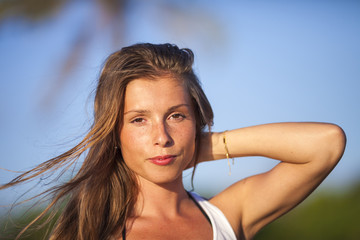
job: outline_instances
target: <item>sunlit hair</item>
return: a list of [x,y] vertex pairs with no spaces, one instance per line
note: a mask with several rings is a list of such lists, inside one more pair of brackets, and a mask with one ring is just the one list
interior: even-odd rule
[[49,239],[72,239],[87,240],[110,239],[124,230],[127,217],[130,215],[136,200],[138,192],[138,187],[134,174],[127,166],[122,158],[119,133],[121,129],[123,118],[125,93],[127,84],[133,80],[140,78],[154,80],[159,77],[166,76],[182,81],[191,98],[196,120],[196,128],[195,167],[200,147],[200,135],[207,125],[209,129],[213,122],[213,113],[210,105],[193,70],[194,53],[189,49],[180,49],[176,46],[171,44],[161,44],[157,45],[146,43],[125,47],[109,56],[101,72],[96,91],[94,107],[94,122],[88,134],[78,145],[61,155],[41,164],[35,168],[19,176],[7,184],[2,186],[1,189],[9,187],[61,168],[71,166],[83,154],[87,155],[80,169],[74,177],[66,183],[48,190],[44,194],[53,194],[53,199],[49,206],[35,221],[39,220],[49,211],[62,201],[66,201],[66,205]]

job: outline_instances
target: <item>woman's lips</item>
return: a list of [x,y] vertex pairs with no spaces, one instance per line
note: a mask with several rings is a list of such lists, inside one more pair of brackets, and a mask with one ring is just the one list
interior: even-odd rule
[[166,165],[170,164],[176,157],[176,155],[164,155],[162,156],[158,156],[150,158],[149,157],[149,161],[157,165],[163,166]]

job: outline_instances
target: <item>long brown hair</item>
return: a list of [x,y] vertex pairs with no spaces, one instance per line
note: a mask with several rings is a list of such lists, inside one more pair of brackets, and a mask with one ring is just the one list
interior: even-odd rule
[[46,213],[57,207],[61,203],[65,201],[66,205],[52,232],[50,239],[68,239],[87,240],[108,239],[124,230],[126,221],[135,203],[138,192],[138,187],[134,174],[127,166],[123,160],[120,147],[119,133],[123,122],[124,98],[127,84],[132,80],[140,78],[155,79],[160,76],[170,76],[184,82],[191,97],[196,119],[196,138],[195,167],[200,146],[200,136],[206,126],[210,127],[213,122],[213,113],[210,105],[193,70],[194,53],[189,49],[179,49],[176,45],[168,44],[154,44],[144,43],[126,47],[110,55],[106,61],[101,73],[97,86],[94,105],[94,122],[85,138],[76,146],[63,154],[51,159],[20,175],[8,183],[0,187],[2,189],[13,186],[59,169],[67,169],[75,163],[81,155],[86,155],[81,167],[73,178],[65,183],[47,190],[43,194],[52,194],[52,201],[48,206],[30,225],[44,217]]

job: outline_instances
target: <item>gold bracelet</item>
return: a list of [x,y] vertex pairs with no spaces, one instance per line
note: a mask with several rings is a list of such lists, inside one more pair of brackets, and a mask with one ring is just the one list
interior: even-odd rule
[[[223,141],[225,149],[226,154],[225,154],[228,161],[229,171],[229,176],[231,175],[231,171],[230,158],[229,149],[228,151],[226,136],[226,131],[224,131],[223,134]],[[234,158],[232,158],[232,163],[234,166]]]

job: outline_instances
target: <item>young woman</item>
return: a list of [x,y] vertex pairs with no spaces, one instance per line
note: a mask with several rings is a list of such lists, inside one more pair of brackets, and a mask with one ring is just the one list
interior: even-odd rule
[[[71,150],[32,169],[1,187],[6,188],[58,169],[71,166],[83,154],[87,155],[77,174],[71,180],[50,190],[54,197],[52,202],[44,212],[50,211],[63,201],[66,205],[49,239],[78,239],[82,240],[115,239],[208,239],[252,239],[261,228],[290,210],[307,197],[323,180],[335,166],[342,156],[345,145],[345,136],[340,126],[324,123],[278,123],[255,126],[217,133],[205,131],[206,126],[210,129],[213,119],[212,109],[192,69],[193,53],[188,49],[180,49],[174,45],[136,44],[122,49],[108,57],[99,79],[95,99],[94,123],[86,137]],[[240,180],[209,200],[205,200],[196,194],[185,190],[182,181],[182,171],[200,163],[226,158],[244,156],[262,156],[279,160],[279,164],[267,172]]]

